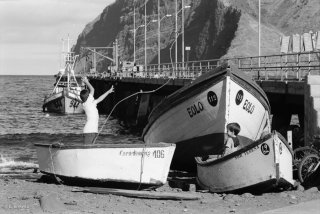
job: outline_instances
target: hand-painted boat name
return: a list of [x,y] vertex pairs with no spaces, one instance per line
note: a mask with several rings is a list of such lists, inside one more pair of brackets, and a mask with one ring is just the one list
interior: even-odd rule
[[[129,151],[122,151],[122,149],[119,153],[120,156],[145,156],[149,157],[151,154],[151,152],[149,151],[135,151],[137,150]],[[165,151],[163,150],[155,150],[152,152],[152,156],[155,158],[165,158]]]
[[252,114],[254,110],[255,106],[249,101],[246,99],[244,103],[243,108],[245,110],[249,113]]
[[122,150],[119,152],[120,156],[145,156],[149,157],[151,153],[149,152],[151,151],[135,151],[137,150],[129,151],[122,151]]
[[199,101],[197,104],[193,104],[193,105],[187,108],[187,110],[189,114],[189,115],[191,118],[196,115],[203,111],[204,109],[204,108],[203,104]]
[[252,148],[236,156],[235,155],[235,159],[238,159],[251,153],[260,148],[258,147],[260,146],[256,146]]

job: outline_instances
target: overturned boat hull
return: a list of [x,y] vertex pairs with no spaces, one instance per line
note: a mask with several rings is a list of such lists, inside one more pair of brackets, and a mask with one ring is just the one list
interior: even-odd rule
[[68,180],[83,179],[88,181],[111,182],[136,183],[150,185],[162,185],[166,182],[170,167],[171,162],[175,148],[174,144],[159,143],[150,145],[140,144],[101,144],[79,145],[41,144],[35,144],[40,171],[45,174],[54,175],[64,180]]
[[182,88],[171,95],[164,100],[151,112],[148,123],[143,133],[145,143],[165,142],[178,144],[176,150],[173,162],[175,168],[184,169],[195,168],[194,159],[195,156],[203,156],[209,154],[221,154],[223,150],[226,137],[226,124],[233,122],[237,122],[241,128],[239,135],[240,143],[243,146],[247,145],[260,138],[261,135],[264,131],[270,133],[270,118],[269,120],[270,106],[267,97],[260,87],[254,82],[243,74],[237,71],[233,71],[226,66],[222,66],[201,76],[189,85]]
[[207,189],[212,192],[250,191],[259,193],[292,186],[294,183],[292,169],[292,163],[293,153],[291,148],[285,140],[280,134],[275,133],[268,135],[263,139],[257,141],[241,149],[223,157],[216,157],[203,160],[203,157],[196,157],[195,159],[197,163],[197,179],[198,183],[203,189]]

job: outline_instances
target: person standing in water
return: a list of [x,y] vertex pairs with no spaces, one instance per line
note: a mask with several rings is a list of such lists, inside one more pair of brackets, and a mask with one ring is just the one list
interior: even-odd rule
[[90,89],[85,89],[80,92],[80,97],[83,103],[82,103],[86,116],[86,123],[83,129],[84,137],[84,144],[91,144],[96,137],[98,133],[98,129],[99,115],[97,107],[97,104],[104,100],[110,93],[114,92],[114,88],[112,85],[111,87],[108,91],[101,95],[98,99],[94,99],[94,89],[87,79],[87,77],[83,77],[82,80],[88,87]]

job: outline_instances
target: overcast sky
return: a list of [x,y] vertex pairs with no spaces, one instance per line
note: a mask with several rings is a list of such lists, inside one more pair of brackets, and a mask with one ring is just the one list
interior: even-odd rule
[[58,72],[60,64],[60,54],[62,47],[61,39],[66,39],[69,35],[72,40],[72,45],[75,44],[77,38],[84,28],[86,24],[95,19],[103,10],[107,6],[116,0],[0,0],[0,75],[6,74],[19,75],[53,75]]

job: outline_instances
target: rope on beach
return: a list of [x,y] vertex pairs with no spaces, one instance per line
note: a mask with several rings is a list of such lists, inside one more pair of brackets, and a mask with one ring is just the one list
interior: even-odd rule
[[[56,181],[58,183],[61,185],[63,184],[60,179],[60,177],[59,179],[56,175],[54,166],[52,157],[54,157],[52,156],[56,154],[54,153],[53,155],[51,151],[52,147],[53,144],[50,144],[49,149],[51,163],[52,169],[52,174],[53,174]],[[55,143],[55,145],[59,145],[61,149],[61,146],[64,144],[60,143]],[[59,150],[59,149],[55,152],[57,153]]]
[[155,90],[147,91],[142,91],[142,90],[133,94],[130,95],[124,98],[118,102],[114,106],[108,116],[100,129],[100,130],[94,139],[92,143],[92,144],[96,144],[95,143],[99,135],[103,129],[103,128],[109,119],[109,118],[114,110],[117,106],[119,104],[125,100],[131,97],[135,96],[139,94],[144,94],[153,93],[159,90],[163,87],[170,82],[171,79],[173,79],[173,78],[169,78],[168,81],[156,89]]
[[140,189],[142,182],[142,177],[143,171],[144,161],[146,146],[146,144],[143,148],[141,158],[140,170],[141,168],[140,172],[139,185],[137,189],[137,190],[141,190]]

